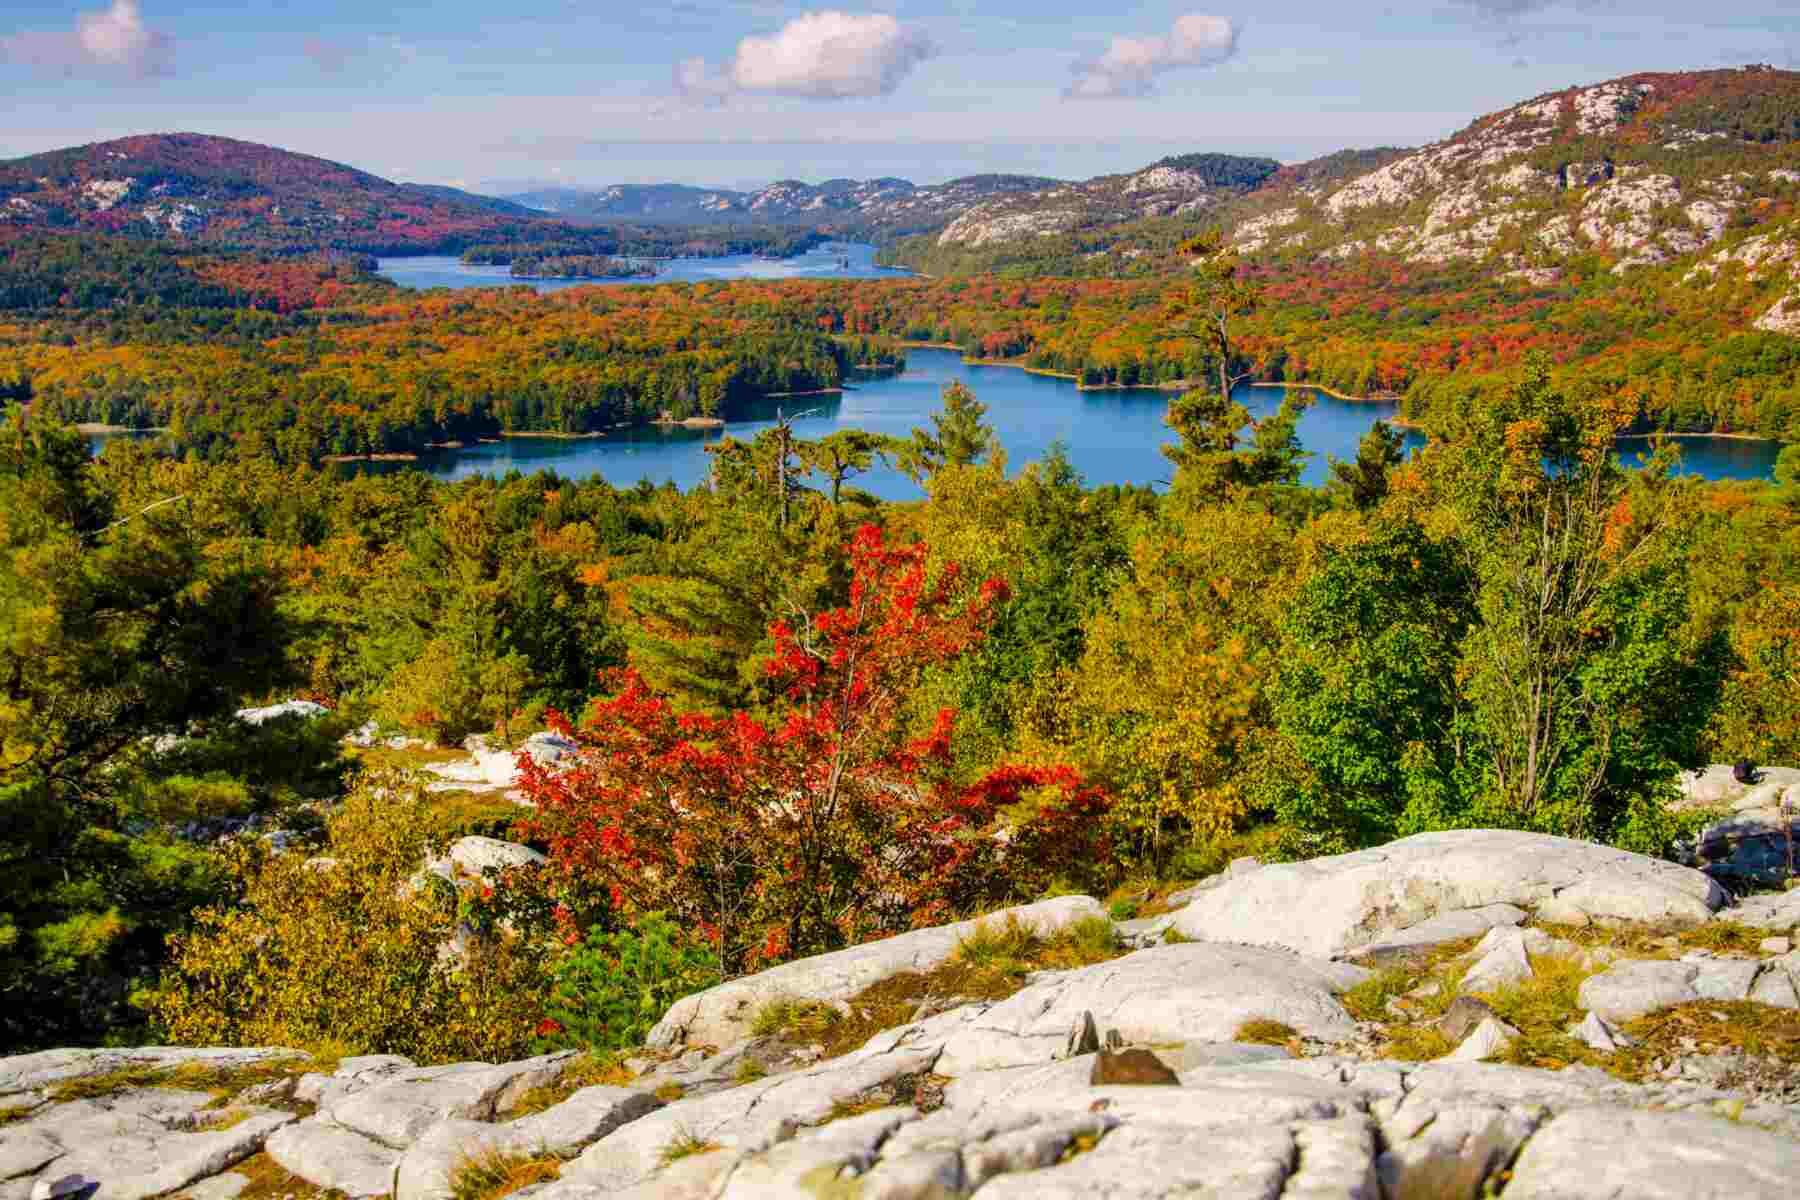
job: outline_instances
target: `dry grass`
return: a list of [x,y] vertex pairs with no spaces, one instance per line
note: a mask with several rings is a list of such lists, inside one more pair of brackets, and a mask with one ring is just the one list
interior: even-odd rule
[[677,1082],[670,1081],[659,1086],[653,1093],[657,1098],[666,1104],[675,1102],[685,1098],[686,1090],[684,1086]]
[[590,1053],[579,1056],[569,1065],[556,1083],[528,1090],[505,1115],[522,1116],[546,1110],[562,1102],[583,1088],[595,1085],[626,1086],[633,1076],[615,1055]]
[[450,1181],[451,1200],[498,1200],[531,1185],[559,1178],[562,1160],[550,1154],[490,1153],[468,1159],[454,1172]]
[[702,1139],[685,1129],[679,1129],[672,1140],[663,1146],[658,1155],[660,1164],[666,1166],[686,1158],[715,1151],[721,1148],[719,1143]]
[[1624,1032],[1638,1043],[1616,1055],[1613,1073],[1629,1079],[1647,1078],[1656,1062],[1675,1060],[1688,1055],[1736,1051],[1756,1059],[1775,1059],[1786,1068],[1800,1070],[1800,1012],[1753,1002],[1702,1001],[1663,1009],[1625,1024]]
[[230,1172],[247,1178],[249,1182],[236,1200],[339,1200],[341,1193],[319,1188],[300,1178],[289,1173],[265,1153],[260,1152],[229,1168]]
[[39,1110],[39,1105],[31,1103],[26,1103],[0,1108],[0,1127],[26,1119]]
[[207,1107],[222,1108],[245,1088],[311,1072],[330,1072],[336,1068],[335,1061],[303,1057],[294,1057],[254,1064],[216,1067],[199,1061],[172,1068],[149,1065],[132,1066],[111,1072],[68,1080],[50,1089],[50,1099],[55,1102],[103,1097],[127,1090],[143,1088],[162,1088],[211,1091],[214,1096]]
[[1742,953],[1758,955],[1761,941],[1769,936],[1768,932],[1727,920],[1715,919],[1691,928],[1648,925],[1612,926],[1572,926],[1532,922],[1533,926],[1552,936],[1589,949],[1605,949],[1638,959],[1674,959],[1691,950],[1702,949],[1717,953]]

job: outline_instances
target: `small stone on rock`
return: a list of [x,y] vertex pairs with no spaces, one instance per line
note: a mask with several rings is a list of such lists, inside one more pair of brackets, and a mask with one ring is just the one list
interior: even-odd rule
[[1759,944],[1759,948],[1763,953],[1780,955],[1788,953],[1792,948],[1792,940],[1787,937],[1770,937],[1762,940]]
[[1460,1043],[1479,1025],[1485,1020],[1494,1017],[1494,1010],[1484,1002],[1471,996],[1458,996],[1437,1023],[1439,1030],[1452,1040]]

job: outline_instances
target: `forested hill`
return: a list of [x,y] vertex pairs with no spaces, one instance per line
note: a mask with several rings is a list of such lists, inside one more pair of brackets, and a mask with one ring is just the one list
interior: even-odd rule
[[1173,267],[1167,251],[1202,225],[1225,226],[1240,250],[1264,262],[1300,267],[1368,260],[1412,272],[1509,271],[1544,284],[1589,260],[1621,275],[1706,252],[1790,214],[1800,182],[1800,73],[1758,66],[1718,71],[1639,74],[1532,97],[1504,110],[1477,117],[1448,139],[1414,150],[1346,151],[1276,171],[1248,187],[1211,191],[1169,211],[1094,204],[1079,188],[1046,189],[979,208],[939,231],[906,240],[890,251],[890,260],[939,274],[993,273],[1115,276],[1164,272]]
[[190,133],[136,136],[0,162],[0,227],[114,234],[216,248],[292,254],[324,251],[393,254],[460,251],[475,244],[571,244],[590,254],[613,254],[628,246],[640,252],[662,253],[692,243],[692,231],[647,233],[635,226],[569,222],[510,202],[443,187],[396,183],[332,161],[242,141]]

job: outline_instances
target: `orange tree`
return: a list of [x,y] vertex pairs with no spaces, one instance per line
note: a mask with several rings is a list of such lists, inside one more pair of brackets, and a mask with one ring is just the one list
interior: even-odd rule
[[1007,590],[999,580],[983,583],[968,602],[954,564],[927,575],[925,545],[890,546],[875,526],[863,526],[848,547],[853,575],[847,605],[817,613],[798,612],[770,626],[775,649],[765,669],[783,688],[768,721],[739,710],[720,716],[678,712],[631,671],[620,674],[617,694],[598,700],[576,736],[584,746],[576,768],[559,774],[527,767],[525,787],[538,810],[531,825],[575,894],[601,888],[625,914],[661,911],[714,941],[727,972],[828,949],[1042,891],[1054,882],[1093,883],[1109,858],[1102,830],[1107,797],[1066,766],[1004,766],[969,784],[950,776],[957,715],[945,708],[921,737],[904,725],[905,698],[927,670],[966,651],[983,637]]

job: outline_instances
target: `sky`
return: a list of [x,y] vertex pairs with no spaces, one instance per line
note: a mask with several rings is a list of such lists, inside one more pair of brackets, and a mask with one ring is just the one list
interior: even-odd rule
[[499,194],[546,182],[574,186],[661,182],[749,188],[782,178],[902,176],[924,184],[988,170],[1078,178],[1134,168],[1167,154],[1200,151],[1261,154],[1292,162],[1350,147],[1423,144],[1453,132],[1475,117],[1547,91],[1639,71],[1705,69],[1759,62],[1800,68],[1800,3],[1733,0],[1374,0],[866,0],[838,5],[767,0],[677,0],[641,6],[610,0],[6,0],[0,7],[0,91],[11,98],[0,131],[0,159],[137,133],[191,131],[241,138],[338,160],[386,177]]

